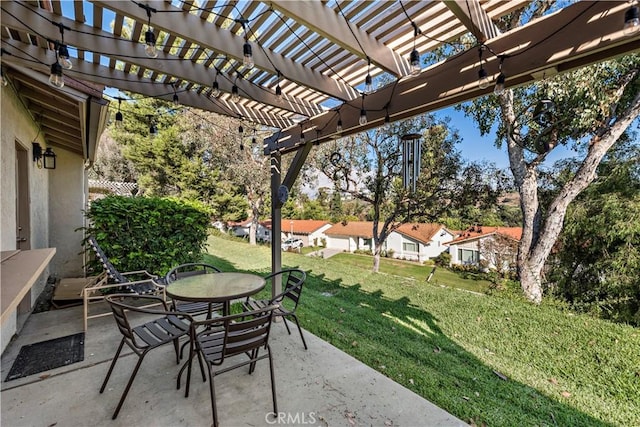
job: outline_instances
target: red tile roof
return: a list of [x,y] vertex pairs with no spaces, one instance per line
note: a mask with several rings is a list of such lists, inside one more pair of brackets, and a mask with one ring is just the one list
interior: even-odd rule
[[344,224],[340,223],[334,225],[330,228],[325,231],[325,235],[338,236],[355,236],[365,238],[373,238],[373,223],[366,221],[351,221]]
[[399,233],[423,243],[429,243],[433,238],[438,231],[444,227],[440,224],[434,223],[410,223],[408,224],[402,224],[396,231]]
[[283,232],[290,232],[293,226],[293,233],[301,235],[307,235],[312,233],[324,226],[330,224],[330,222],[323,220],[296,220],[282,219],[281,223],[281,227]]
[[455,244],[464,241],[475,239],[493,234],[499,234],[510,238],[519,241],[522,235],[522,227],[499,227],[477,226],[473,226],[466,230],[457,238],[446,244]]

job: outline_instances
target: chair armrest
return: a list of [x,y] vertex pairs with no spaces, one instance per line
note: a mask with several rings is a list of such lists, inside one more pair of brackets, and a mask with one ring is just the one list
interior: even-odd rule
[[210,319],[200,320],[194,320],[191,325],[193,329],[196,329],[200,326],[213,326],[217,324],[223,324],[227,322],[233,321],[247,317],[259,316],[261,314],[265,312],[275,310],[279,308],[279,304],[274,304],[265,307],[261,309],[234,314]]
[[157,279],[160,277],[157,275],[152,274],[145,270],[139,270],[137,271],[132,271],[123,273],[119,273],[123,276],[128,276],[138,274],[143,274],[147,276],[148,278],[153,279]]
[[153,295],[147,295],[133,296],[130,294],[113,294],[106,297],[108,300],[111,299],[123,298],[128,299],[134,298],[137,300],[144,300],[155,301],[163,306],[165,310],[152,309],[147,306],[143,307],[130,307],[129,309],[132,311],[148,314],[154,314],[164,316],[173,316],[182,317],[189,320],[191,322],[193,321],[193,317],[187,313],[176,312],[168,309],[166,302],[163,298]]

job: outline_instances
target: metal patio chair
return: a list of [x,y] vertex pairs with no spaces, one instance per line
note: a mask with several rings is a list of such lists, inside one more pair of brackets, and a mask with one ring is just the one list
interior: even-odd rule
[[104,270],[97,280],[93,281],[82,290],[83,305],[84,331],[86,332],[88,328],[88,319],[105,316],[110,314],[110,312],[89,315],[89,302],[103,301],[106,293],[110,292],[129,293],[137,295],[158,295],[165,299],[164,287],[163,283],[164,279],[152,274],[145,270],[133,271],[123,273],[117,270],[110,261],[96,240],[94,236],[90,236],[87,240],[94,252],[97,259],[103,266]]
[[270,305],[277,304],[278,308],[274,311],[274,315],[282,317],[286,328],[289,334],[292,334],[287,323],[287,317],[293,318],[298,328],[305,350],[308,349],[296,312],[300,300],[303,287],[306,278],[306,274],[303,270],[297,269],[286,269],[281,271],[267,275],[265,279],[273,285],[273,279],[279,276],[282,280],[283,291],[274,297],[268,300],[254,300],[248,297],[243,304],[244,309],[247,311],[257,310]]
[[[213,274],[221,272],[217,267],[204,263],[187,263],[175,267],[169,271],[165,277],[166,286],[170,286],[171,283],[177,280],[188,277],[201,274]],[[181,302],[172,299],[171,309],[181,312],[188,313],[194,316],[203,314],[207,314],[207,318],[211,318],[214,311],[223,312],[223,303],[193,302]]]
[[[218,375],[249,364],[249,374],[253,373],[257,361],[268,358],[269,362],[273,409],[274,414],[278,414],[273,361],[270,348],[268,343],[271,324],[277,306],[271,305],[259,310],[199,321],[192,321],[190,329],[190,353],[189,360],[181,370],[178,376],[177,385],[179,390],[182,372],[187,368],[187,373],[185,397],[188,397],[193,357],[197,356],[200,363],[203,379],[205,381],[202,362],[204,360],[208,367],[208,373],[214,427],[218,426],[214,378]],[[227,359],[241,357],[245,359],[230,366],[224,366],[214,371],[214,366],[221,366]],[[266,350],[260,355],[260,349]]]
[[[138,360],[111,419],[116,419],[144,358],[148,352],[165,344],[173,343],[176,354],[176,363],[179,363],[179,337],[188,336],[192,319],[190,315],[173,311],[169,311],[165,301],[161,297],[148,295],[112,294],[104,298],[110,306],[119,330],[123,337],[114,356],[100,390],[103,393],[116,363],[126,343],[138,357]],[[132,313],[142,313],[156,316],[152,320],[148,320],[137,326],[132,326],[130,321]],[[165,309],[161,310],[140,307],[139,304],[145,300],[152,301],[160,305]]]

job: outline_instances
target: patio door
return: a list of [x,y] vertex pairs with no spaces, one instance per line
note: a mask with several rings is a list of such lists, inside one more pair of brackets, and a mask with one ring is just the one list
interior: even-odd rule
[[28,151],[16,141],[15,145],[16,151],[15,176],[15,186],[16,232],[16,249],[25,250],[30,249],[30,206],[28,174],[29,158]]

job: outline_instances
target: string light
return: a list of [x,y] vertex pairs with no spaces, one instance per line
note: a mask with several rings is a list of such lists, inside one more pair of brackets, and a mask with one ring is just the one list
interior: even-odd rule
[[252,47],[248,40],[248,32],[246,26],[249,22],[248,19],[242,18],[234,20],[237,22],[242,24],[244,34],[245,42],[243,46],[243,65],[248,69],[253,69],[255,64],[254,62],[252,52]]
[[420,55],[416,47],[416,40],[417,36],[420,32],[418,26],[413,21],[411,23],[414,29],[413,49],[410,54],[410,58],[409,60],[411,68],[411,75],[416,75],[420,74],[421,70],[420,59]]
[[240,99],[238,86],[235,84],[232,86],[231,97],[232,102],[238,102]]
[[56,62],[51,65],[49,80],[50,84],[55,87],[60,88],[64,87],[64,79],[62,71],[62,67],[58,61],[56,56]]
[[365,95],[363,93],[362,98],[362,103],[361,110],[359,118],[359,124],[362,125],[366,125],[368,121],[367,118],[367,113],[365,109],[364,108],[364,99]]
[[300,144],[305,144],[306,142],[305,136],[304,133],[303,125],[301,123],[300,125],[300,136],[299,140]]
[[6,87],[8,84],[8,80],[3,69],[0,69],[0,83],[2,87]]
[[151,17],[152,12],[157,13],[156,9],[149,6],[138,3],[139,6],[145,9],[148,17],[148,28],[145,34],[145,54],[150,58],[157,58],[158,54],[156,47],[156,37],[150,23]]
[[367,74],[365,80],[364,92],[368,94],[373,92],[374,88],[373,90],[372,78],[370,74],[370,71],[371,63],[370,59],[367,55],[367,59],[368,65]]
[[496,95],[500,95],[504,93],[505,89],[505,84],[506,78],[503,72],[502,73],[502,68],[505,57],[503,56],[500,57],[499,70],[499,75],[498,75],[494,89],[494,94]]
[[623,34],[626,36],[630,36],[640,31],[640,16],[638,7],[634,3],[625,13],[625,19],[623,29]]
[[212,85],[211,97],[216,98],[218,98],[221,94],[221,93],[218,82],[217,81],[218,75],[218,71],[216,67],[216,73],[214,81]]
[[480,69],[478,72],[479,79],[478,80],[478,87],[481,89],[485,89],[490,86],[490,82],[486,71],[483,67],[482,56],[484,48],[482,45],[479,49]]
[[277,98],[282,99],[283,97],[282,90],[280,84],[280,82],[281,74],[279,70],[277,72],[277,85],[275,89],[275,94]]
[[118,98],[118,110],[115,116],[115,123],[117,128],[121,128],[123,124],[123,115],[121,112],[121,103],[122,99],[120,98]]
[[149,134],[151,138],[155,138],[157,135],[158,131],[152,116],[151,115],[147,115],[147,117],[149,121]]
[[59,60],[60,63],[63,68],[68,70],[72,69],[73,65],[70,58],[67,45],[64,42],[64,25],[60,23],[56,23],[59,29],[61,37],[61,42],[55,42]]
[[179,100],[179,98],[176,91],[175,83],[176,82],[172,83],[173,91],[174,91],[173,98],[173,103],[175,106],[179,106],[180,105]]

